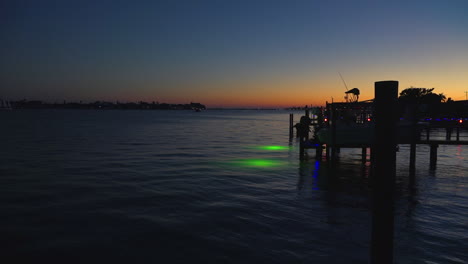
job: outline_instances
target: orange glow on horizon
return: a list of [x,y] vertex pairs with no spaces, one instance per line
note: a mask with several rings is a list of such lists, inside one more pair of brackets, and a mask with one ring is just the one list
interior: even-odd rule
[[[148,83],[143,86],[143,92],[127,91],[120,93],[115,93],[114,96],[95,99],[104,101],[137,102],[142,101],[175,104],[183,104],[193,102],[201,103],[210,108],[279,108],[311,106],[325,106],[326,102],[343,102],[346,89],[339,78],[334,78],[331,82],[328,75],[326,80],[320,79],[316,81],[310,80],[294,80],[290,78],[274,81],[257,80],[255,81],[241,80],[229,82],[223,82],[187,84],[169,87],[163,91],[158,92],[154,89],[155,85]],[[399,81],[399,92],[412,86],[416,87],[435,88],[434,93],[443,93],[446,97],[455,100],[465,100],[465,93],[467,89],[460,78],[450,81],[445,75],[443,83],[439,80],[425,80],[416,78],[410,79],[406,76],[399,78],[382,78],[371,80],[359,75],[360,79],[350,79],[346,81],[349,89],[356,87],[360,89],[360,101],[368,100],[374,98],[374,81],[393,79]]]

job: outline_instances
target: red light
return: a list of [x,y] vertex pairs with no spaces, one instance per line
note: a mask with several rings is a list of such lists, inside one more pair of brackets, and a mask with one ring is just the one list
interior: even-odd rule
[[326,118],[325,117],[324,122],[327,122],[329,120]]
[[367,118],[367,121],[370,122],[371,120],[371,118]]
[[461,120],[460,118],[459,123],[462,124],[463,122],[462,118]]

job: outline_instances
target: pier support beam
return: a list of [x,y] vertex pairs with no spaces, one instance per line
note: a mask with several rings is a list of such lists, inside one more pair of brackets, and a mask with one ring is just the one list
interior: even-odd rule
[[320,144],[319,143],[317,147],[316,145],[316,152],[315,159],[318,160],[322,160],[323,146]]
[[330,118],[331,124],[331,161],[334,165],[337,159],[337,155],[336,138],[336,125],[337,117],[336,108],[332,103],[331,106],[331,120]]
[[396,114],[397,110],[398,86],[398,81],[383,81],[375,83],[375,99],[374,103],[375,107],[375,172],[372,176],[372,219],[371,242],[371,252],[370,257],[373,264],[388,264],[393,263],[394,215],[394,192],[396,176],[396,124],[397,118]]
[[452,129],[451,127],[447,127],[446,130],[446,140],[449,141],[451,140]]
[[290,113],[289,120],[289,138],[293,138],[294,125],[293,122],[293,113]]
[[415,167],[416,159],[416,145],[414,142],[410,144],[410,156],[409,181],[409,185],[410,189],[413,189],[415,185],[416,179],[415,180],[416,174],[416,165]]
[[431,144],[430,147],[430,170],[434,170],[436,169],[437,157],[437,152],[438,144]]
[[411,123],[410,134],[410,156],[409,163],[410,183],[414,183],[415,170],[416,154],[416,144],[418,140],[419,142],[420,136],[420,135],[417,129],[417,108],[418,108],[416,104],[410,104],[407,108],[407,114],[408,118]]
[[416,153],[416,145],[413,141],[410,145],[410,158],[409,163],[410,170],[409,168],[410,173],[410,177],[413,177],[415,175],[415,171]]
[[362,147],[361,156],[361,160],[362,164],[365,164],[367,159],[367,149],[366,147]]
[[300,145],[300,148],[299,157],[301,161],[305,159],[305,146],[303,137],[300,137],[299,141]]

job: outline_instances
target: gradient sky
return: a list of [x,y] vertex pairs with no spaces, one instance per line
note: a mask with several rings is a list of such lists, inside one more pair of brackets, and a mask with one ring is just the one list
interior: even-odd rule
[[120,101],[155,101],[173,103],[201,102],[210,107],[273,107],[311,105],[323,105],[326,100],[342,101],[346,90],[340,78],[341,72],[349,88],[358,87],[361,91],[361,99],[371,99],[374,95],[374,81],[399,80],[401,90],[410,86],[432,88],[455,100],[464,100],[468,84],[468,0],[383,1],[319,0],[300,1],[252,0],[218,1],[173,0],[163,1],[75,0],[1,0],[0,5],[0,97],[15,100],[21,99],[53,101],[93,101],[97,100]]

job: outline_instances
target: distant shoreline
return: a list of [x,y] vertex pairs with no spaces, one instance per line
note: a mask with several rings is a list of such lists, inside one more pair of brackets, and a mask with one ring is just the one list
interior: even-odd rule
[[[208,109],[204,104],[191,102],[187,104],[174,104],[154,102],[149,103],[141,101],[139,102],[130,102],[124,103],[118,102],[96,101],[91,103],[75,102],[68,102],[64,101],[61,103],[51,103],[38,100],[21,100],[17,101],[8,101],[9,106],[13,109],[30,109],[34,110],[45,109],[83,109],[106,110],[206,110]],[[213,107],[208,110],[267,110],[271,111],[284,110],[304,110],[304,107]]]
[[52,103],[48,103],[41,101],[32,101],[23,100],[19,101],[10,101],[9,103],[12,109],[85,109],[108,110],[116,109],[117,110],[206,110],[206,106],[200,103],[178,104],[172,104],[155,102],[149,103],[141,101],[137,103],[133,102],[127,103],[98,101],[91,103],[74,102]]

